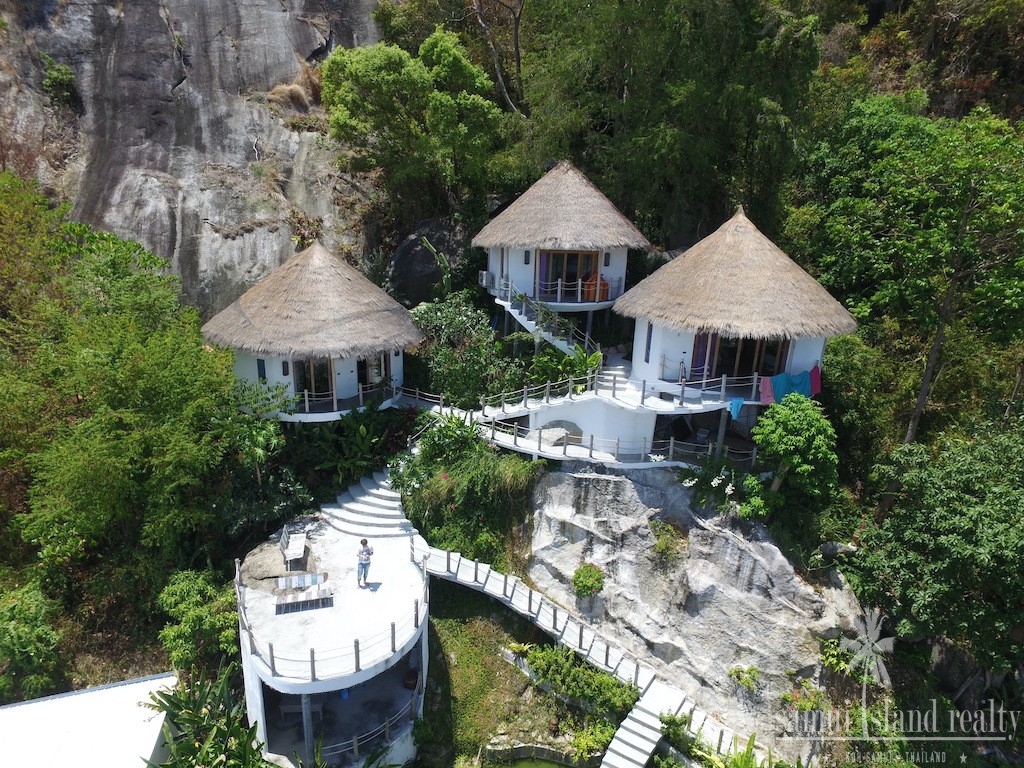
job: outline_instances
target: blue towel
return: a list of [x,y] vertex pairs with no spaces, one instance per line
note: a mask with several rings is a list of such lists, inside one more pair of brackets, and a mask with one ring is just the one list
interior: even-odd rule
[[729,404],[729,411],[732,418],[736,420],[739,416],[745,400],[741,397],[735,397],[730,399]]
[[785,396],[791,393],[797,393],[809,398],[811,397],[811,383],[809,371],[804,371],[798,374],[792,374],[784,373],[771,377],[772,386],[776,403],[781,402]]

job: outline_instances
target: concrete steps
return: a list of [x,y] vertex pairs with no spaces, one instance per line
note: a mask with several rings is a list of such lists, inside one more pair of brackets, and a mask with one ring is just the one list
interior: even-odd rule
[[628,716],[619,727],[602,760],[602,765],[611,768],[636,768],[647,764],[662,739],[660,714],[677,714],[687,701],[681,691],[658,680],[653,680]]
[[399,494],[387,487],[387,473],[379,472],[370,477],[365,477],[338,496],[337,503],[322,506],[321,511],[327,523],[337,530],[354,536],[372,538],[407,537],[418,532],[406,518]]

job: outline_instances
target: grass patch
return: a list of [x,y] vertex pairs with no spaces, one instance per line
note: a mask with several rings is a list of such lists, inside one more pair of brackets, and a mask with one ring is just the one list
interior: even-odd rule
[[437,580],[431,584],[430,658],[424,714],[415,731],[421,759],[425,768],[441,768],[453,765],[458,758],[476,758],[480,748],[496,734],[518,727],[522,717],[544,721],[556,715],[553,705],[533,695],[528,679],[499,656],[500,649],[512,643],[533,643],[546,641],[546,636],[531,624],[485,597],[465,588]]

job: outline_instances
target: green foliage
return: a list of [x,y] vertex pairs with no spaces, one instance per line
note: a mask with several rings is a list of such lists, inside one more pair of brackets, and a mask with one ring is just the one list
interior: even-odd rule
[[572,578],[573,589],[578,597],[589,597],[597,594],[603,589],[605,576],[603,571],[597,566],[591,563],[582,563],[575,571]]
[[42,696],[54,692],[63,679],[63,663],[59,650],[60,636],[52,625],[55,611],[36,583],[30,582],[6,592],[0,599],[0,704]]
[[621,682],[611,675],[597,670],[578,659],[569,648],[554,646],[537,646],[530,651],[527,657],[528,666],[540,681],[550,686],[553,692],[581,702],[586,702],[598,712],[619,721],[627,715],[640,696],[636,687]]
[[542,466],[540,462],[528,462],[516,455],[503,455],[476,436],[476,426],[449,416],[436,419],[420,438],[420,451],[414,455],[406,454],[391,466],[391,485],[403,494],[403,503],[411,521],[432,545],[459,552],[469,557],[492,563],[498,568],[507,567],[514,555],[512,533],[526,518],[531,488]]
[[616,724],[600,718],[591,718],[572,722],[569,728],[572,734],[569,745],[574,758],[578,761],[604,752],[613,739],[616,731]]
[[686,539],[686,531],[678,528],[670,522],[659,520],[653,518],[649,520],[649,525],[655,537],[654,556],[661,564],[666,566],[676,559],[685,545]]
[[863,547],[849,578],[864,605],[877,605],[895,620],[898,633],[904,636],[945,635],[988,667],[1003,668],[1013,664],[1023,650],[1017,627],[1024,612],[1024,538],[1018,514],[1024,502],[1024,422],[1019,418],[1006,425],[982,425],[971,437],[946,436],[932,449],[915,444],[900,447],[878,470],[880,485],[894,484],[895,494],[892,508],[883,521],[868,526],[861,536]]
[[752,437],[758,448],[759,463],[774,473],[771,484],[763,484],[751,477],[745,478],[743,489],[747,499],[740,509],[744,517],[767,516],[775,526],[796,539],[799,547],[812,548],[817,546],[819,532],[815,521],[822,511],[838,503],[841,498],[839,491],[835,432],[818,404],[801,395],[789,394],[779,403],[772,404],[759,418],[752,431]]
[[183,681],[172,691],[161,691],[151,695],[156,708],[164,713],[169,721],[163,729],[170,754],[167,760],[159,764],[147,762],[153,768],[192,768],[217,765],[226,768],[269,768],[270,764],[263,760],[260,745],[256,738],[256,725],[246,728],[245,700],[232,688],[237,669],[233,664],[220,669],[215,679],[208,678],[205,673],[200,673],[187,682]]
[[793,689],[782,694],[781,701],[791,709],[804,712],[819,710],[825,708],[827,704],[827,698],[824,692],[815,685],[811,680],[803,678],[793,680]]
[[660,714],[660,718],[662,734],[670,746],[687,756],[693,756],[694,747],[698,744],[698,736],[691,731],[691,716],[687,714],[680,715]]
[[745,668],[737,666],[732,668],[728,671],[728,676],[744,689],[750,693],[757,693],[761,679],[761,674],[759,669],[752,665]]
[[383,170],[384,182],[396,212],[410,224],[426,215],[460,207],[470,197],[479,205],[486,182],[486,159],[496,140],[500,111],[490,99],[492,84],[484,71],[472,63],[456,35],[438,27],[421,45],[416,57],[396,46],[383,43],[353,49],[337,47],[322,67],[323,103],[329,109],[332,136],[346,142],[363,163]]
[[685,487],[691,489],[694,500],[698,506],[727,511],[734,509],[734,504],[742,499],[740,492],[744,487],[743,473],[737,480],[736,471],[725,458],[717,459],[709,457],[698,466],[683,467],[678,474],[679,482]]
[[967,323],[996,342],[1016,338],[1024,324],[1024,287],[1018,257],[1024,242],[1024,201],[1018,181],[1024,172],[1024,138],[1018,128],[980,109],[959,121],[933,119],[922,115],[923,94],[912,94],[906,97],[874,96],[854,104],[845,120],[828,132],[810,155],[793,216],[817,223],[803,228],[808,235],[802,247],[807,258],[815,260],[823,282],[843,299],[857,317],[871,326],[884,322],[883,317],[898,317],[901,335],[919,338],[902,362],[925,366],[917,379],[904,442],[913,441],[933,395],[934,381],[949,361],[947,337],[957,323]]
[[176,670],[186,670],[195,667],[213,670],[224,655],[230,656],[236,654],[238,649],[238,619],[235,607],[235,595],[231,582],[217,588],[215,575],[207,572],[183,571],[174,574],[157,599],[158,605],[174,621],[160,631],[160,641],[168,651],[171,662]]
[[55,105],[67,107],[72,105],[76,96],[76,86],[74,74],[70,67],[63,64],[58,64],[48,53],[40,53],[44,66],[44,75],[41,85],[43,90],[51,99]]
[[481,395],[496,394],[521,387],[525,377],[523,365],[517,360],[506,355],[503,347],[491,329],[487,314],[473,306],[469,290],[449,295],[441,301],[421,304],[412,311],[414,321],[427,339],[419,354],[426,357],[430,380],[426,385],[432,393],[444,395],[446,403],[467,409],[478,408]]

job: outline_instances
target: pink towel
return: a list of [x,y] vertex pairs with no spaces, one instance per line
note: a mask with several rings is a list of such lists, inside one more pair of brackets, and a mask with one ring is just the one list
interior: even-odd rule
[[774,404],[775,400],[771,377],[763,376],[760,379],[759,391],[760,389],[760,403],[764,405]]
[[810,379],[811,397],[815,396],[821,392],[821,374],[819,366],[817,364],[810,370]]

